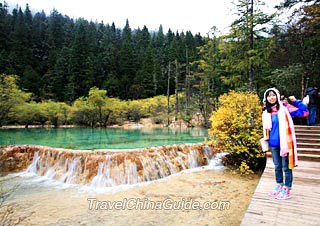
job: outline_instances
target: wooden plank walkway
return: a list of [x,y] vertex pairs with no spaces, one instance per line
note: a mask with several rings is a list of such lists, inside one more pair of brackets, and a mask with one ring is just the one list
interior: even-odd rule
[[291,194],[293,198],[286,200],[278,200],[267,195],[273,189],[275,185],[274,166],[271,158],[268,158],[265,170],[258,184],[254,194],[252,200],[242,221],[241,226],[263,225],[274,226],[320,226],[320,162],[304,161],[299,161],[299,166],[293,170],[293,185]]

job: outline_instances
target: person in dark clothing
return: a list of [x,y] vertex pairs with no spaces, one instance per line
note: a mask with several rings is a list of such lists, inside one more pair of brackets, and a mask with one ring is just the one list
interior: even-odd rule
[[310,126],[312,126],[316,124],[317,122],[317,112],[319,104],[319,100],[318,89],[317,87],[308,87],[306,91],[306,95],[304,96],[309,96],[308,111],[309,109],[308,124]]

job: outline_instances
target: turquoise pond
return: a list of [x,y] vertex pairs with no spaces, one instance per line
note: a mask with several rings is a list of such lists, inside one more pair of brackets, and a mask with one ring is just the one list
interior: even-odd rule
[[174,144],[199,143],[205,141],[207,138],[208,134],[206,129],[193,128],[187,129],[155,128],[157,129],[137,129],[101,128],[38,128],[20,129],[0,129],[0,145],[20,145],[24,144],[39,145],[61,148],[75,149],[80,150],[109,149],[125,149],[142,148]]

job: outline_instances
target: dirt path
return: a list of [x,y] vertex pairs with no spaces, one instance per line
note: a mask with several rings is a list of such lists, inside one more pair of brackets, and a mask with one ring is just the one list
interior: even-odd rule
[[[239,225],[246,211],[259,179],[259,176],[243,177],[226,172],[211,170],[204,170],[197,172],[182,173],[149,184],[111,193],[100,194],[88,192],[79,192],[78,188],[57,189],[53,187],[37,186],[29,182],[18,189],[13,197],[7,202],[16,204],[11,219],[16,220],[22,216],[29,216],[18,225],[140,225],[229,225]],[[2,207],[0,217],[4,214]]]

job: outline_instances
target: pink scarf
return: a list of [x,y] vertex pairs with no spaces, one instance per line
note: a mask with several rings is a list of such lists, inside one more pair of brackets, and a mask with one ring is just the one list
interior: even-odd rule
[[[286,156],[289,152],[289,168],[291,169],[298,165],[297,152],[297,148],[296,139],[293,121],[290,114],[288,110],[283,104],[280,100],[280,96],[279,91],[273,88],[266,90],[264,97],[269,90],[273,90],[276,93],[278,101],[280,106],[278,112],[279,129],[280,141],[280,156]],[[269,113],[265,110],[262,115],[263,124],[264,138],[267,139],[267,132],[265,131],[270,131],[272,128],[271,113]]]

